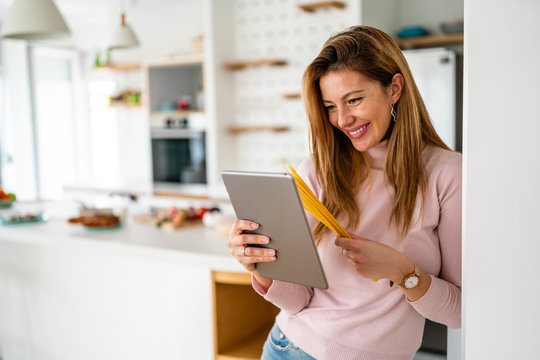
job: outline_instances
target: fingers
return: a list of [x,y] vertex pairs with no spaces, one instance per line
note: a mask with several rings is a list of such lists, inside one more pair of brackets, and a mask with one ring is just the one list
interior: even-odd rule
[[276,260],[276,251],[273,249],[253,247],[249,246],[245,246],[240,250],[240,254],[238,254],[237,258],[241,263],[245,264],[263,262],[270,262]]
[[276,254],[275,250],[261,247],[255,247],[258,245],[265,245],[269,243],[270,239],[263,235],[248,233],[243,232],[247,230],[254,230],[258,228],[258,224],[247,220],[237,220],[229,232],[229,239],[227,243],[230,252],[237,260],[241,264],[249,271],[255,271],[255,264],[261,262],[270,262],[276,260]]
[[335,245],[347,250],[358,251],[358,252],[362,251],[362,241],[365,239],[361,239],[355,238],[356,239],[343,238],[337,237],[335,240]]
[[233,225],[230,230],[229,232],[229,236],[232,236],[240,234],[244,231],[249,230],[255,230],[260,226],[256,223],[248,220],[237,220]]

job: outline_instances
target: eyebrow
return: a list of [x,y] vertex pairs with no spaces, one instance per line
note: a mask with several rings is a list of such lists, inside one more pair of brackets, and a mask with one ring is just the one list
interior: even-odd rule
[[[358,90],[354,90],[347,93],[342,96],[341,99],[344,99],[348,97],[353,94],[357,93],[361,93],[365,91],[364,89],[360,89]],[[323,98],[323,102],[332,102],[328,100],[324,100]]]

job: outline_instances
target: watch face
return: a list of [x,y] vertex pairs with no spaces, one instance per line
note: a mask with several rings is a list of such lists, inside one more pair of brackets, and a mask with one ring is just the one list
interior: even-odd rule
[[417,286],[419,282],[419,278],[418,277],[413,275],[413,276],[408,277],[405,282],[404,285],[405,288],[409,289],[413,288]]

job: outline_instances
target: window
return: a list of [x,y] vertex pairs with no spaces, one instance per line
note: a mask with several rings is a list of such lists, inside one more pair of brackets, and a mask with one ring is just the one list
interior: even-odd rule
[[76,109],[78,89],[78,80],[76,76],[78,68],[78,58],[74,51],[40,48],[33,48],[30,53],[31,59],[31,77],[34,111],[34,126],[37,188],[38,196],[43,199],[57,199],[62,197],[64,186],[75,183],[77,179],[77,150],[78,138],[77,134],[80,126]]

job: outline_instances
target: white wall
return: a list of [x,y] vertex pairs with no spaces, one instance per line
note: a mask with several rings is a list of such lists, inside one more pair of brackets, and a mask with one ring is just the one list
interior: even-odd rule
[[465,0],[465,103],[464,126],[464,272],[463,298],[464,312],[464,359],[538,359],[540,352],[538,337],[540,333],[540,293],[538,265],[540,250],[540,159],[540,116],[536,105],[540,97],[540,74],[538,70],[540,26],[540,2],[533,0]]

